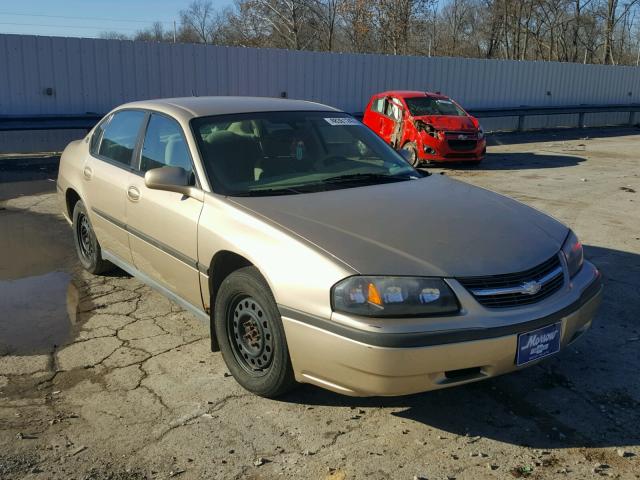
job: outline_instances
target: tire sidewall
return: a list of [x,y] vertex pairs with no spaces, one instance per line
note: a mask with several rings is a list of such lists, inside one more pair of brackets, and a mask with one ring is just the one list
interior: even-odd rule
[[[80,199],[74,206],[72,223],[73,227],[73,233],[74,243],[78,259],[84,268],[90,272],[97,270],[99,261],[100,249],[90,220],[83,202]],[[87,258],[82,252],[78,230],[79,217],[85,216],[91,229],[91,240],[93,248],[93,254],[91,258]]]
[[[277,396],[289,389],[292,383],[293,376],[286,338],[279,311],[274,298],[266,282],[255,267],[244,267],[228,276],[222,283],[217,293],[214,311],[214,325],[215,333],[222,354],[226,364],[234,378],[246,389],[258,395],[269,397]],[[270,323],[274,346],[273,359],[265,374],[261,376],[253,376],[240,365],[234,354],[227,330],[228,326],[227,318],[231,304],[239,295],[246,295],[252,297],[260,304],[267,315]]]

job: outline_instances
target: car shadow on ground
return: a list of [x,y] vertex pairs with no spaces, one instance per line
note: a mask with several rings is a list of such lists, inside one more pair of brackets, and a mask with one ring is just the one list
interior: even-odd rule
[[640,367],[640,358],[637,353],[640,346],[640,318],[636,315],[640,308],[640,255],[601,247],[586,246],[587,255],[603,272],[605,279],[604,299],[590,332],[558,355],[529,368],[500,377],[448,389],[401,397],[356,398],[339,395],[310,386],[305,386],[283,398],[287,402],[316,405],[343,406],[349,408],[383,407],[392,409],[391,414],[442,430],[445,434],[468,436],[471,443],[477,436],[517,445],[539,448],[600,447],[627,445],[640,445],[640,434],[637,429],[638,412],[640,408],[640,385],[633,381]]
[[498,132],[487,134],[487,142],[489,146],[498,145],[507,145],[538,142],[550,142],[580,140],[587,140],[601,138],[618,137],[636,135],[640,135],[640,128],[637,126],[611,126],[609,127],[600,127],[547,129],[534,131],[516,132]]
[[463,170],[471,172],[489,171],[496,170],[510,170],[543,169],[575,166],[587,160],[577,154],[581,152],[576,152],[576,155],[566,155],[550,153],[548,154],[541,154],[530,152],[514,152],[496,153],[488,152],[484,159],[479,165],[470,165],[463,162],[455,163],[438,164],[431,166],[421,167],[422,170],[433,173],[440,171],[455,170]]

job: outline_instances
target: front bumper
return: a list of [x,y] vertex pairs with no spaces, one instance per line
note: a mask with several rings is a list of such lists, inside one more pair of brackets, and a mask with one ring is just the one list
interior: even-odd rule
[[[280,306],[282,318],[296,379],[300,382],[313,384],[340,393],[353,396],[392,396],[416,393],[485,379],[523,368],[515,365],[517,338],[519,334],[558,322],[562,324],[561,349],[575,340],[589,328],[601,300],[602,288],[600,272],[587,261],[580,275],[570,281],[552,304],[557,306],[564,296],[572,299],[563,308],[541,316],[530,316],[525,320],[510,323],[504,315],[492,326],[485,328],[458,328],[399,333],[380,333],[344,324],[335,329],[335,322],[319,319]],[[448,321],[444,319],[429,319],[431,327]],[[464,318],[470,324],[477,323],[477,319]]]
[[419,148],[419,158],[424,161],[433,162],[459,162],[472,161],[476,162],[482,160],[486,153],[486,139],[477,140],[474,148],[469,150],[462,150],[450,147],[449,137],[435,139],[429,136],[424,136],[422,148]]

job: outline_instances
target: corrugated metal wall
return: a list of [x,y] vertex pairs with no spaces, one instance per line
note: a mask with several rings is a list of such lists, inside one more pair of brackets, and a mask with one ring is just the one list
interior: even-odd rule
[[[468,108],[554,105],[640,103],[640,68],[630,67],[452,58],[438,58],[305,52],[182,44],[171,44],[108,40],[9,35],[0,35],[0,114],[57,114],[95,112],[102,113],[125,101],[161,97],[199,95],[245,95],[278,96],[285,91],[290,98],[308,99],[332,105],[351,112],[362,111],[371,93],[392,88],[440,91],[455,98]],[[47,88],[53,88],[53,96],[45,93]]]

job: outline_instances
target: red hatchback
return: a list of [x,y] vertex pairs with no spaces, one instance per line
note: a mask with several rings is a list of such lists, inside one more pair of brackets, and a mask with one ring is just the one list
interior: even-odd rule
[[486,152],[486,142],[483,131],[477,119],[467,113],[463,108],[450,98],[436,93],[413,91],[387,91],[372,96],[365,110],[363,122],[394,148],[398,150],[405,149],[408,153],[408,159],[415,167],[421,163],[442,162],[464,162],[476,164],[482,160]]

